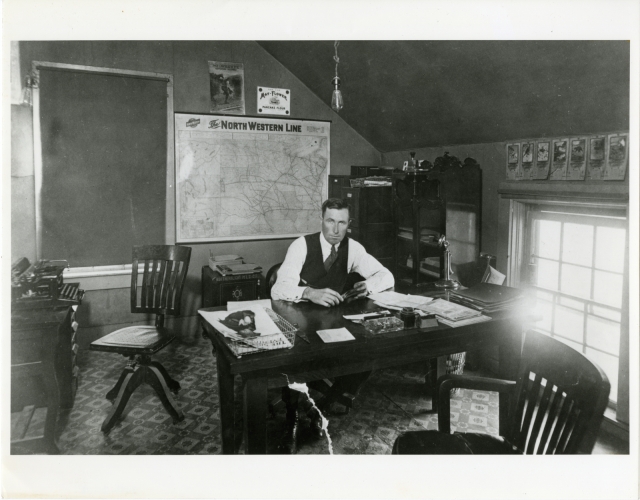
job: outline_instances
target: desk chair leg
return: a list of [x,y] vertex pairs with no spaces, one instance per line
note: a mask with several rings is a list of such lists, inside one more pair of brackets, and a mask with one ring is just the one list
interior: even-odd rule
[[167,371],[162,364],[157,361],[151,361],[149,366],[155,367],[159,371],[171,392],[176,394],[180,391],[181,387],[180,383],[171,377]]
[[115,424],[118,419],[121,415],[131,395],[135,390],[144,380],[144,371],[139,369],[141,367],[137,367],[133,369],[127,369],[130,371],[126,375],[114,404],[107,416],[101,427],[101,431],[106,434],[108,434]]
[[145,382],[147,383],[153,388],[160,399],[166,411],[171,415],[174,424],[175,424],[185,419],[183,412],[180,410],[172,396],[168,386],[162,373],[156,366],[145,366]]
[[113,403],[118,396],[123,383],[128,373],[133,373],[133,367],[127,366],[121,373],[118,380],[116,384],[106,395],[106,399],[112,403]]

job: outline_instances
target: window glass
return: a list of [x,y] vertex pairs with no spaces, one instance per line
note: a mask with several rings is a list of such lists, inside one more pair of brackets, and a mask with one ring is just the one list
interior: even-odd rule
[[535,316],[542,318],[536,322],[536,328],[543,331],[547,333],[551,333],[552,326],[553,308],[553,304],[551,301],[547,300],[540,296],[536,296],[536,306],[534,312]]
[[593,238],[594,227],[591,225],[568,223],[564,224],[562,255],[562,261],[587,266],[592,266]]
[[615,274],[601,271],[594,271],[594,300],[604,304],[616,307],[621,307],[622,303],[622,296],[623,276],[619,274]]
[[602,317],[608,319],[618,322],[620,322],[622,318],[621,312],[608,308],[595,305],[591,304],[591,313],[596,316]]
[[538,259],[537,264],[537,285],[544,288],[552,290],[558,290],[558,274],[559,266],[557,262],[542,259]]
[[560,305],[561,304],[570,308],[576,309],[582,312],[584,309],[585,305],[584,301],[566,297],[562,296],[560,296],[558,301]]
[[583,331],[584,317],[583,312],[557,305],[555,309],[553,333],[557,334],[578,342],[583,342]]
[[614,355],[618,355],[620,338],[620,323],[604,319],[589,315],[587,318],[587,345],[594,348],[607,352]]
[[621,330],[624,262],[627,229],[623,217],[614,211],[591,212],[587,209],[576,209],[568,213],[562,209],[548,209],[531,211],[531,219],[535,230],[531,232],[530,258],[524,265],[534,264],[534,272],[529,275],[535,292],[536,302],[535,313],[542,318],[535,325],[536,330],[552,336],[580,352],[587,353],[606,373],[612,386],[610,400],[614,402],[618,400],[617,385]]
[[560,245],[561,223],[557,221],[542,220],[538,220],[539,241],[538,241],[536,254],[542,257],[550,259],[558,260],[560,253]]
[[567,264],[563,264],[562,267],[561,284],[560,291],[572,295],[588,299],[590,298],[591,284],[591,270],[587,268]]
[[625,235],[625,230],[621,228],[607,227],[598,227],[596,234],[596,250],[595,267],[599,269],[622,273],[624,265]]

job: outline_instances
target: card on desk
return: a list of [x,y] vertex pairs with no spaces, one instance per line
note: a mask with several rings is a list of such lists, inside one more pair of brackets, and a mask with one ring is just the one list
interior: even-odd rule
[[318,330],[317,333],[320,337],[325,343],[338,342],[346,341],[351,340],[355,340],[355,338],[346,328],[342,327],[342,328],[322,330]]

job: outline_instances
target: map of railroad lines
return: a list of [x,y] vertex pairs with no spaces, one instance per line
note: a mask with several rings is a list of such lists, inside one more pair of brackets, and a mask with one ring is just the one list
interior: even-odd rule
[[322,122],[200,115],[176,115],[176,189],[177,241],[190,241],[260,239],[293,236],[319,231],[320,226],[319,208],[326,197],[329,166],[329,123]]

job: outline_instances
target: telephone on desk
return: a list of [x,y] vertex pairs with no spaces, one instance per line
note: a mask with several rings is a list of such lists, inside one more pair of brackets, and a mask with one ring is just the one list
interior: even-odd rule
[[72,283],[64,284],[62,275],[65,268],[69,267],[68,262],[64,260],[40,260],[32,265],[26,257],[16,259],[12,265],[12,306],[23,308],[70,304],[79,304],[84,296],[84,290],[79,289],[79,283]]

